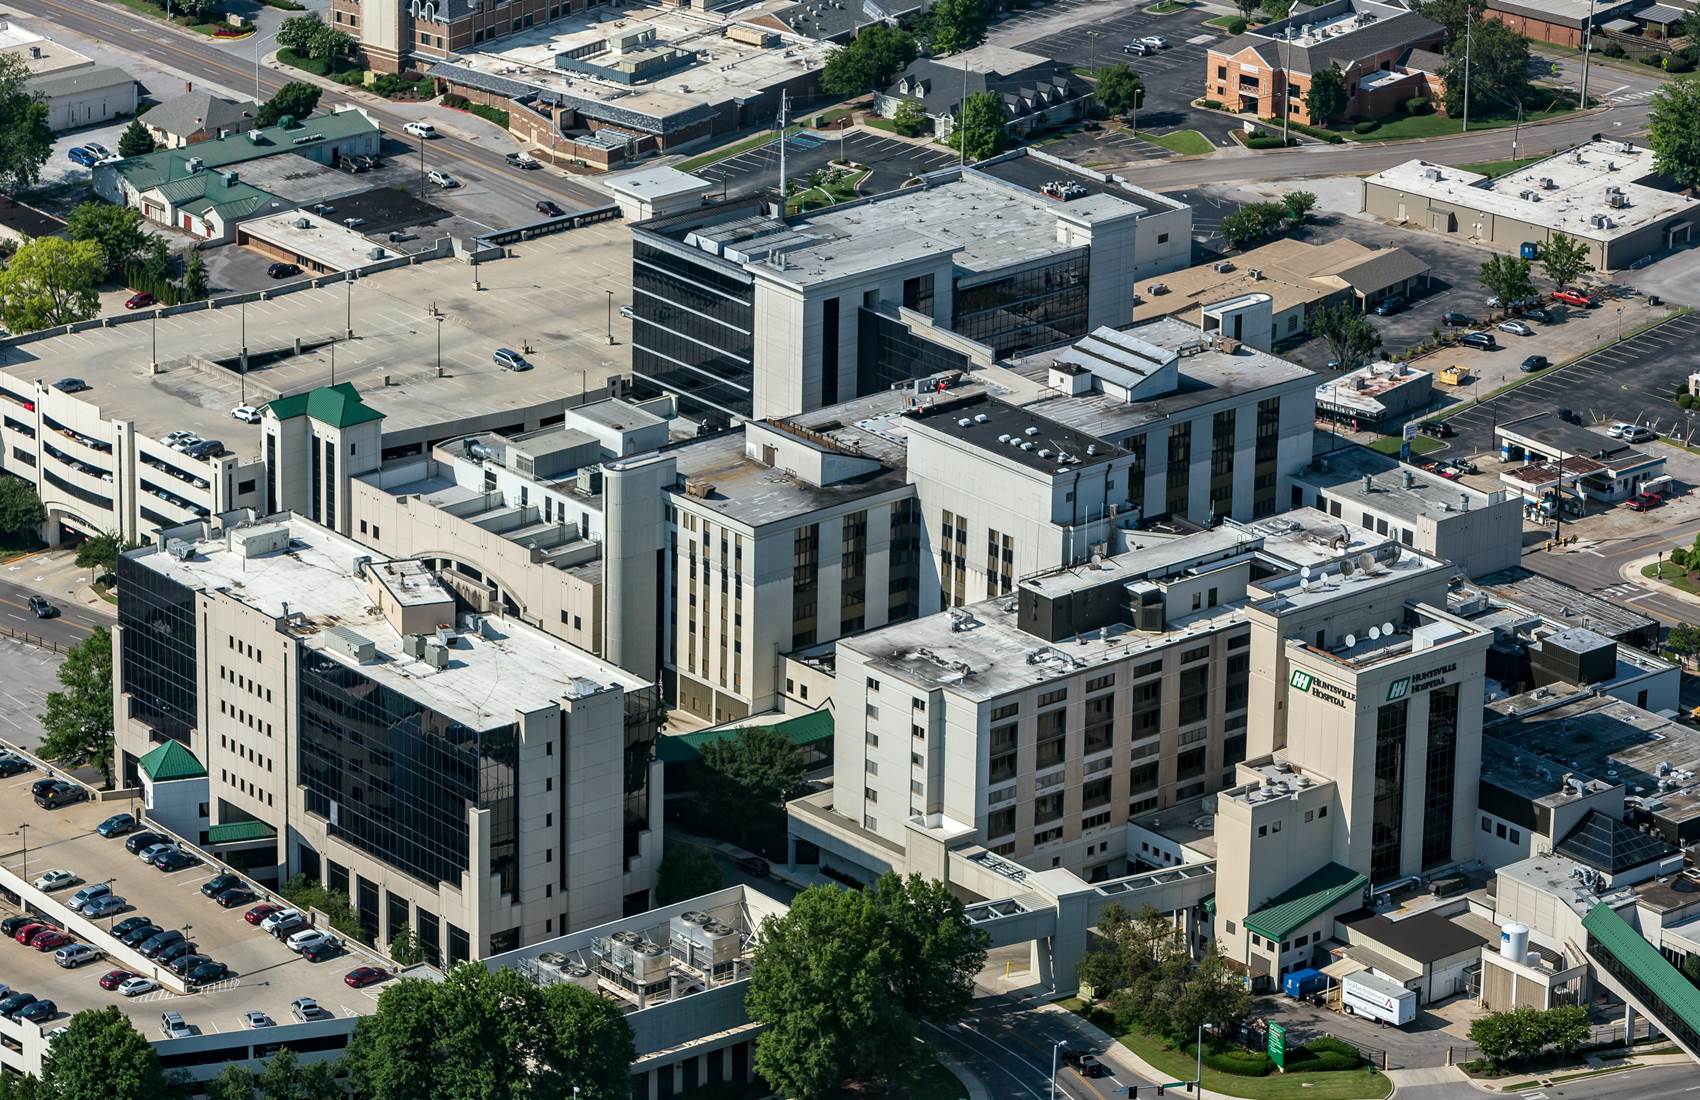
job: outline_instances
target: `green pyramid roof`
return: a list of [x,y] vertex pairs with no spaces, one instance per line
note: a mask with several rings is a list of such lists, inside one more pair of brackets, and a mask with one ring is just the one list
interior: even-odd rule
[[160,782],[207,777],[206,770],[190,750],[176,741],[166,741],[142,757],[138,762],[139,767],[153,782]]
[[347,382],[273,400],[268,406],[278,419],[286,420],[303,414],[326,425],[340,429],[382,418],[384,414],[366,405],[353,385]]

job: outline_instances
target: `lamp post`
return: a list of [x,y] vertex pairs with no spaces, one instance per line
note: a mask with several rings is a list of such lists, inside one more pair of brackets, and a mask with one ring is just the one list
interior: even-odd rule
[[157,307],[153,311],[151,327],[151,366],[156,370],[158,366],[157,347],[157,324],[159,317],[159,311]]
[[425,194],[426,171],[425,166],[425,138],[422,134],[419,138],[419,151],[420,155],[419,170],[419,197],[423,199]]
[[352,339],[353,335],[352,326],[352,287],[355,276],[351,269],[345,276],[345,339]]
[[20,824],[13,834],[21,837],[22,841],[22,877],[27,881],[28,877],[27,872],[27,859],[28,855],[27,838],[28,824]]
[[[1289,136],[1291,88],[1290,73],[1290,57],[1292,26],[1284,27],[1283,40],[1283,63],[1281,73],[1281,91],[1283,103],[1283,126],[1282,130],[1283,148],[1287,146]],[[1301,0],[1293,0],[1284,19],[1290,20]]]
[[1472,35],[1473,21],[1466,21],[1466,41],[1462,114],[1461,125],[1461,133],[1467,133],[1468,127]]
[[1058,1065],[1058,1052],[1067,1045],[1067,1039],[1058,1041],[1053,1044],[1051,1073],[1050,1080],[1050,1100],[1056,1100],[1056,1077]]
[[245,333],[245,312],[246,300],[244,299],[240,304],[241,333],[240,350],[240,364],[239,375],[241,390],[241,403],[246,406],[245,379],[248,363]]
[[608,343],[611,347],[614,343],[612,332],[612,293],[611,289],[606,291],[607,297],[607,333]]
[[440,313],[435,313],[435,319],[437,323],[436,360],[436,373],[438,377],[442,377],[441,344],[442,325],[445,317]]

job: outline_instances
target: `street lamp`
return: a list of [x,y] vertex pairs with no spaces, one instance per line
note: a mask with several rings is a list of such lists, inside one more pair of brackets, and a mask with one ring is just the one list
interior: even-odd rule
[[606,291],[607,297],[607,329],[608,343],[611,347],[614,343],[612,332],[612,289]]
[[157,323],[159,319],[159,311],[156,307],[152,314],[151,335],[151,365],[156,371],[158,366],[157,347]]
[[[1284,27],[1283,38],[1284,45],[1283,62],[1281,73],[1283,109],[1283,123],[1282,136],[1284,149],[1289,140],[1290,106],[1292,85],[1290,78],[1290,59],[1292,26]],[[1294,0],[1283,19],[1290,20],[1301,0]]]
[[1053,1044],[1051,1076],[1050,1081],[1050,1100],[1056,1100],[1056,1078],[1058,1063],[1058,1051],[1067,1046],[1067,1039],[1057,1041]]
[[437,323],[436,371],[437,377],[442,377],[441,344],[442,325],[445,317],[440,313],[435,313],[435,319]]
[[30,826],[27,824],[21,824],[12,834],[22,837],[22,877],[27,881],[28,877],[27,872],[27,859],[28,855],[27,840],[27,831]]
[[346,290],[345,301],[345,339],[352,339],[353,335],[352,326],[352,287],[355,276],[351,269],[345,276],[345,286]]

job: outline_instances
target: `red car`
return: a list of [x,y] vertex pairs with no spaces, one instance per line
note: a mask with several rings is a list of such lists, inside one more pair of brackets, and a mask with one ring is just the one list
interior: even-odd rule
[[18,929],[13,938],[20,944],[29,944],[35,935],[51,927],[38,922],[26,924]]
[[132,972],[121,969],[114,969],[104,974],[99,980],[99,985],[103,990],[112,991],[116,990],[120,984],[132,977],[137,976]]
[[258,925],[267,917],[282,910],[284,906],[272,903],[263,903],[253,907],[245,913],[244,918],[250,925]]
[[348,986],[358,989],[387,980],[391,975],[386,971],[380,968],[368,966],[360,966],[346,974],[344,980]]
[[155,296],[148,292],[136,292],[125,301],[125,308],[132,310],[148,307],[157,304]]
[[59,930],[50,928],[37,933],[28,945],[39,952],[54,950],[72,941],[71,937]]
[[1554,292],[1553,299],[1580,308],[1592,308],[1598,304],[1597,300],[1591,295],[1583,291],[1571,289],[1562,289]]

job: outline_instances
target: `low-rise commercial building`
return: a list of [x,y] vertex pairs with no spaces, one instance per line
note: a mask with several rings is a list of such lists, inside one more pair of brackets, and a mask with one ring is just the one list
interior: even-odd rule
[[162,101],[138,117],[158,144],[166,148],[177,148],[252,129],[256,125],[258,106],[252,101],[228,99],[203,89],[193,89]]
[[1318,419],[1345,426],[1351,431],[1371,430],[1386,434],[1395,432],[1409,419],[1428,408],[1433,400],[1432,374],[1401,363],[1378,362],[1334,377],[1315,386],[1315,405]]
[[1559,232],[1579,240],[1588,247],[1590,263],[1600,271],[1616,271],[1690,241],[1700,203],[1663,185],[1656,171],[1651,149],[1621,141],[1595,140],[1494,178],[1414,159],[1363,180],[1362,210],[1391,223],[1456,237],[1497,249],[1517,251],[1527,244],[1539,247]]
[[1646,0],[1542,0],[1538,3],[1530,3],[1525,0],[1488,0],[1483,13],[1485,17],[1498,20],[1531,40],[1579,48],[1587,41],[1590,24],[1596,29],[1633,14],[1646,6]]
[[943,60],[921,59],[914,61],[874,98],[874,109],[881,117],[892,118],[905,101],[919,102],[936,139],[945,140],[955,128],[966,97],[989,92],[997,96],[1002,107],[1005,132],[1018,141],[1031,130],[1058,126],[1087,116],[1094,101],[1093,88],[1067,64],[1038,55],[996,46],[980,46]]
[[66,67],[28,79],[29,92],[47,106],[49,128],[56,132],[104,123],[135,114],[138,101],[138,87],[135,78],[121,67],[90,64],[74,68]]
[[1643,483],[1664,474],[1665,458],[1641,450],[1624,440],[1568,423],[1553,413],[1542,413],[1495,425],[1495,439],[1502,461],[1524,464],[1501,473],[1501,480],[1522,498],[1531,512],[1550,515],[1562,500],[1567,510],[1580,513],[1586,500],[1612,504],[1638,494]]

